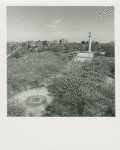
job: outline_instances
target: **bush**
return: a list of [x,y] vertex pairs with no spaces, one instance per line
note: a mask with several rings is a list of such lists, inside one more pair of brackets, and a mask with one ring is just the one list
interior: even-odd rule
[[43,48],[39,47],[38,47],[37,51],[39,52],[43,52],[44,51]]
[[114,46],[112,45],[110,45],[106,47],[106,52],[105,56],[108,57],[114,57]]
[[110,117],[115,117],[115,109],[111,107],[109,107],[105,110],[105,114],[103,115]]
[[17,58],[18,58],[22,56],[23,54],[27,52],[27,49],[25,48],[20,48],[22,49],[18,49],[14,50],[17,51],[11,56]]
[[94,58],[98,57],[99,56],[103,56],[99,53],[101,52],[96,51],[98,52],[94,53]]
[[53,65],[45,65],[45,67],[48,71],[49,69],[49,73],[55,73],[59,72],[59,68],[57,66]]
[[83,110],[83,105],[82,101],[81,101],[76,97],[77,98],[72,98],[69,96],[66,96],[62,97],[56,97],[54,102],[46,108],[47,113],[46,116],[63,116],[61,117],[68,116],[68,117],[75,116],[82,116]]
[[114,66],[110,69],[112,76],[115,76],[115,66]]
[[21,117],[25,116],[25,107],[24,109],[22,105],[20,105],[18,106],[13,103],[8,103],[7,106],[7,116],[10,117]]
[[[48,88],[55,98],[54,102],[48,107],[47,108],[47,112],[49,112],[45,115],[52,116],[107,116],[105,115],[111,116],[109,115],[114,116],[114,106],[115,100],[114,102],[115,96],[114,87],[105,87],[103,83],[105,82],[103,77],[105,74],[107,70],[104,63],[102,65],[102,61],[98,63],[100,64],[94,63],[87,64],[85,63],[80,69],[79,67],[70,69],[70,72],[66,73],[63,78],[57,79],[54,80],[53,85],[49,86]],[[99,113],[97,112],[99,109]]]
[[22,56],[21,52],[17,52],[19,51],[15,52],[12,56],[13,57],[18,58]]

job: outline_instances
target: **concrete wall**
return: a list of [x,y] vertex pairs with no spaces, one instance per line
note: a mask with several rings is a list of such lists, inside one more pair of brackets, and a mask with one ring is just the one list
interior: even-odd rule
[[72,59],[76,60],[74,61],[82,62],[86,60],[91,61],[93,58],[94,54],[92,53],[78,53],[78,55]]
[[91,61],[93,59],[91,58],[86,58],[76,57],[75,56],[74,61],[80,62],[84,62],[86,60]]
[[88,57],[92,58],[91,57],[93,58],[94,54],[92,53],[88,53],[90,52],[86,53],[78,53],[78,55],[76,56],[81,57],[85,58],[83,57],[87,58],[86,57],[90,58]]

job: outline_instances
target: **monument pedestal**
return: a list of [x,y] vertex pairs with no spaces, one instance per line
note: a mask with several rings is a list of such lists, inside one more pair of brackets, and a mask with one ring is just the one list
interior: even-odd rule
[[84,60],[91,61],[93,59],[94,55],[93,51],[92,53],[91,50],[91,32],[89,32],[89,51],[88,52],[84,52],[78,53],[78,55],[73,59],[76,61],[81,62],[86,61]]
[[93,59],[94,55],[94,53],[92,52],[87,52],[83,53],[78,53],[78,54],[74,59],[75,61],[82,62],[86,60],[91,61]]

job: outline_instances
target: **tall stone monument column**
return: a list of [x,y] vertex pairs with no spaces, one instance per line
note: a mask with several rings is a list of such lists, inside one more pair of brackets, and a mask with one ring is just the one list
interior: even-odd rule
[[83,52],[82,54],[82,52],[78,53],[78,55],[74,58],[72,58],[76,61],[81,62],[88,60],[86,61],[91,61],[93,59],[94,55],[93,51],[92,53],[91,50],[91,32],[89,32],[89,53],[87,50],[87,52]]
[[89,32],[89,52],[91,52],[91,32]]

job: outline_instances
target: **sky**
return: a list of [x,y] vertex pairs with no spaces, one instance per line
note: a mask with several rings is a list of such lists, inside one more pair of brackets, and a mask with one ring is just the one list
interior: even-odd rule
[[[93,42],[94,41],[103,42],[107,42],[114,41],[114,15],[112,15],[110,8],[106,7],[107,8],[92,6],[8,6],[7,9],[7,41],[18,41],[35,40],[35,41],[39,40],[43,41],[44,40],[52,41],[58,39],[58,40],[63,38],[66,39],[71,42],[75,42],[88,41],[89,36],[89,32],[91,32]],[[108,15],[104,15],[104,13],[106,14]]]

